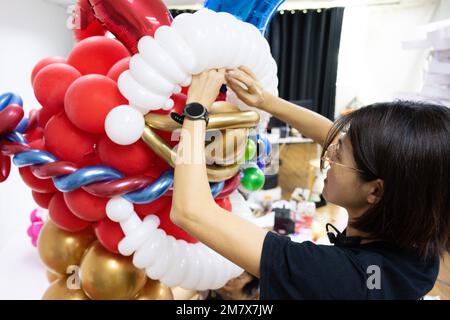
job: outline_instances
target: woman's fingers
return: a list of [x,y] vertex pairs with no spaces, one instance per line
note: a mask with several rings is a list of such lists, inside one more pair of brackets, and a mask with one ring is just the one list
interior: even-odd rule
[[257,81],[257,77],[255,73],[249,68],[245,66],[240,66],[239,69],[248,75],[252,78],[253,78],[253,80]]
[[226,73],[228,74],[229,76],[238,80],[244,84],[245,84],[246,87],[249,88],[255,84],[255,80],[254,80],[248,75],[244,72],[238,69]]
[[227,83],[229,87],[238,97],[238,98],[246,103],[250,103],[251,97],[251,96],[246,89],[242,87],[242,85],[239,81],[232,79],[230,79]]

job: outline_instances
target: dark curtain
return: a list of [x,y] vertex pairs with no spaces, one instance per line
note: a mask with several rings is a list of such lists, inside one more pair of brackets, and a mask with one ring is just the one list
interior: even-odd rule
[[[266,36],[272,49],[272,53],[278,65],[279,89],[280,97],[299,105],[306,107],[334,121],[337,70],[338,57],[344,8],[338,8],[285,11],[279,11],[273,18]],[[183,12],[193,12],[187,11],[171,10],[174,17]]]
[[339,50],[344,8],[338,8],[301,10],[278,12],[274,17],[266,36],[272,49],[272,53],[278,65],[279,89],[280,97],[292,102],[306,107],[334,121],[337,70]]

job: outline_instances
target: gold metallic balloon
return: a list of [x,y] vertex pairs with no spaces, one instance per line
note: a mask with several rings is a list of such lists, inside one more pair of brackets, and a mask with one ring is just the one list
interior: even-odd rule
[[[177,156],[175,151],[161,138],[148,126],[146,126],[142,138],[147,145],[151,147],[153,151],[166,161],[170,166],[175,167],[175,161]],[[214,182],[223,181],[228,179],[234,176],[238,173],[240,164],[236,163],[228,166],[208,165],[207,168],[207,172],[209,181]]]
[[172,300],[174,299],[172,291],[169,287],[156,280],[154,280],[148,279],[146,284],[142,290],[140,291],[138,296],[136,300]]
[[[223,166],[230,165],[241,160],[245,153],[246,144],[248,133],[248,129],[224,129],[211,134],[215,138],[208,143],[207,141],[206,154],[206,164],[215,164]],[[210,109],[210,114],[237,112],[239,108],[228,102],[215,102]]]
[[85,293],[80,289],[70,289],[66,282],[68,278],[64,277],[53,282],[43,295],[42,300],[89,300]]
[[95,235],[91,229],[87,229],[79,232],[68,232],[60,229],[50,220],[46,222],[41,231],[38,240],[38,251],[42,261],[50,271],[58,274],[65,275],[69,266],[79,266],[83,255],[86,250],[95,239]]
[[81,285],[84,291],[91,299],[98,300],[126,300],[133,299],[144,286],[146,282],[146,277],[144,269],[138,269],[133,266],[131,257],[125,257],[111,252],[103,248],[99,242],[95,242],[88,250],[82,261],[80,271]]
[[[221,135],[207,146],[207,151],[212,151],[206,153],[208,181],[217,182],[226,180],[236,175],[239,170],[239,160],[242,159],[245,153],[246,139],[248,134],[247,129],[254,127],[259,123],[260,117],[258,112],[250,111],[240,112],[238,108],[227,102],[215,102],[211,108],[207,130],[208,132],[222,130]],[[147,145],[151,147],[153,151],[166,161],[170,166],[175,167],[176,152],[162,139],[152,130],[155,129],[171,132],[181,128],[181,125],[175,121],[168,115],[162,115],[151,113],[145,117],[146,125],[142,138]]]
[[[254,111],[243,111],[239,112],[233,112],[221,114],[210,114],[209,118],[209,122],[207,127],[207,131],[212,130],[243,128],[251,128],[256,127],[260,120],[260,117],[258,113]],[[168,115],[162,115],[153,113],[149,113],[145,118],[146,123],[149,127],[160,130],[171,132],[181,128],[181,124],[175,121]]]
[[46,272],[47,280],[50,282],[48,283],[52,283],[57,280],[64,277],[64,275],[58,274],[53,272],[49,270],[47,270]]

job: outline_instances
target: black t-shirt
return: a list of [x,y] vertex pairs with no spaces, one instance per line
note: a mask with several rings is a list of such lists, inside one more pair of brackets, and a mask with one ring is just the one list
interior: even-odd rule
[[439,258],[437,257],[424,261],[415,253],[399,249],[387,242],[371,242],[354,248],[320,245],[316,245],[311,242],[296,243],[284,236],[269,232],[265,238],[262,253],[260,269],[260,294],[261,300],[290,299],[419,299],[428,293],[434,285],[439,271]]

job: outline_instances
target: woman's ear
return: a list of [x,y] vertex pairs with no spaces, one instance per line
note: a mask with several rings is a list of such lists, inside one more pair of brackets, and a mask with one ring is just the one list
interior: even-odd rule
[[381,198],[383,194],[384,188],[384,181],[380,179],[376,179],[368,183],[369,185],[369,193],[367,197],[367,202],[372,205],[378,203]]

